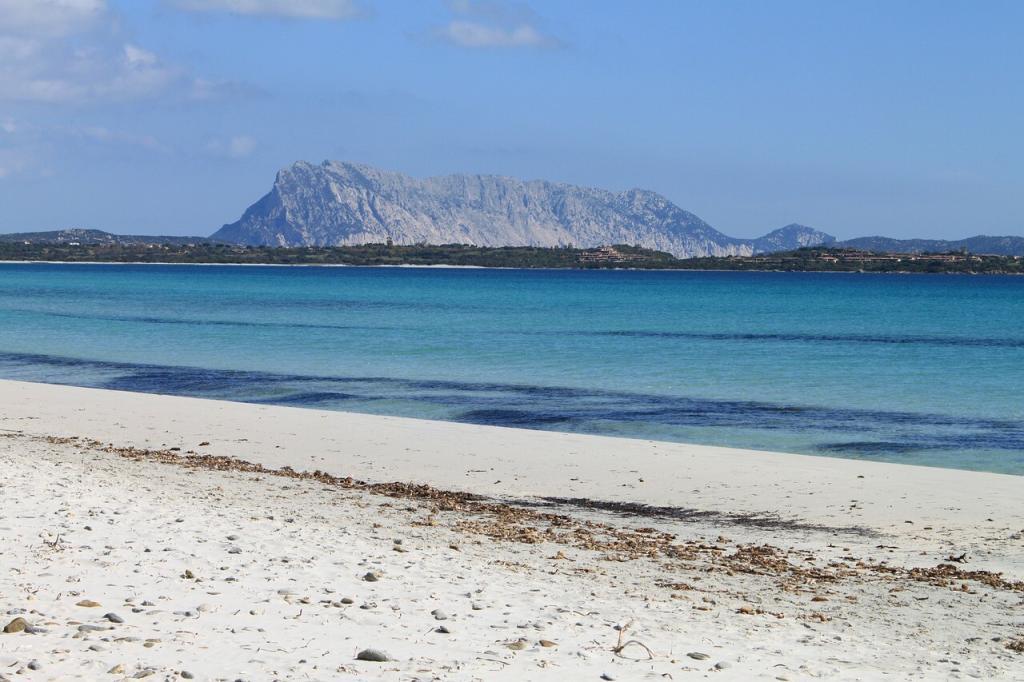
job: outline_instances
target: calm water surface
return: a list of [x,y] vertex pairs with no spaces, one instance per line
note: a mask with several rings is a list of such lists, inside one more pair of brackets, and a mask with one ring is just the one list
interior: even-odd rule
[[873,459],[1024,474],[1024,278],[783,273],[478,270],[458,269],[0,264],[0,377],[130,390],[524,427]]

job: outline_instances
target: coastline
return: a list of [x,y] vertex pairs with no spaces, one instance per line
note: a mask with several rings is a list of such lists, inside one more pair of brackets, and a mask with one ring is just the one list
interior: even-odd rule
[[[183,669],[201,677],[351,679],[428,673],[454,679],[582,679],[720,675],[722,679],[872,679],[889,676],[1012,678],[1022,659],[1007,646],[1020,634],[1014,616],[1024,589],[1024,477],[852,460],[473,425],[7,381],[0,381],[0,457],[8,472],[2,487],[4,559],[0,591],[9,620],[19,613],[40,633],[0,635],[0,671],[19,664],[28,678],[174,673]],[[364,648],[386,648],[392,660],[382,664],[355,660]],[[64,636],[77,631],[80,641],[61,647]],[[82,600],[96,600],[103,608],[76,607]],[[108,610],[123,622],[100,618]]]
[[[674,508],[682,500],[707,512],[776,513],[760,494],[767,484],[786,496],[789,515],[829,526],[863,526],[900,533],[906,524],[892,517],[927,514],[925,521],[944,520],[944,508],[957,507],[957,523],[967,529],[985,530],[988,517],[1015,518],[1024,528],[1024,511],[1016,497],[1024,494],[1024,476],[852,459],[563,432],[545,431],[316,409],[0,380],[0,428],[42,436],[83,436],[122,447],[191,449],[192,442],[211,441],[220,453],[276,469],[314,470],[376,482],[399,479],[497,497],[566,497]],[[859,496],[856,509],[847,509],[846,496]],[[978,489],[987,492],[984,504],[975,499]],[[718,489],[710,495],[699,489]]]
[[398,268],[431,269],[498,270],[597,272],[617,271],[640,272],[684,272],[806,274],[887,275],[907,276],[912,275],[930,276],[939,275],[1010,277],[1024,276],[1024,273],[1000,272],[983,273],[969,272],[946,272],[882,271],[798,270],[755,269],[744,270],[732,269],[693,268],[589,268],[515,267],[439,264],[401,264],[369,265],[306,263],[241,263],[122,261],[59,261],[37,260],[0,260],[0,266],[7,264],[31,265],[36,264],[59,265],[188,266],[264,267],[287,268]]

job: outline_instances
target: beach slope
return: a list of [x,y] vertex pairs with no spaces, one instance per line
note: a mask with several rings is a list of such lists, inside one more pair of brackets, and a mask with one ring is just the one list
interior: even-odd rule
[[683,679],[712,675],[722,679],[1015,678],[1024,664],[1021,613],[1024,586],[1024,477],[899,465],[469,425],[0,381],[0,542],[0,606],[10,633],[0,634],[0,679],[97,679],[193,677],[197,679]]

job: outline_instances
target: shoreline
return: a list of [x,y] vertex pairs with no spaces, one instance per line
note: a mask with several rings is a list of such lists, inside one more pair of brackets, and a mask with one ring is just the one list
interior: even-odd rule
[[1022,662],[1019,605],[1024,593],[1024,477],[862,461],[567,434],[0,380],[0,507],[9,511],[0,522],[0,603],[11,634],[0,634],[0,680],[9,672],[21,679],[432,679],[695,679],[750,680],[958,678],[1014,679]]
[[[730,489],[726,500],[705,494],[691,495],[704,511],[754,513],[774,512],[761,506],[760,492],[765,485],[785,489],[791,514],[824,525],[864,525],[897,529],[890,517],[903,506],[898,500],[917,495],[911,506],[931,505],[930,513],[939,518],[944,508],[956,504],[964,527],[985,523],[992,513],[1018,518],[1024,528],[1024,513],[1015,496],[1024,496],[1024,476],[918,465],[564,432],[546,431],[411,418],[47,384],[0,380],[0,429],[50,436],[84,436],[119,446],[154,448],[177,446],[189,451],[191,442],[213,441],[221,454],[276,468],[287,466],[297,471],[314,470],[376,482],[401,478],[438,487],[500,497],[565,497],[673,508],[697,486]],[[856,509],[839,508],[833,494],[823,494],[823,488],[866,488],[865,479],[872,480],[871,490],[863,489]],[[971,496],[980,488],[988,491],[984,506]]]
[[501,270],[592,272],[703,272],[726,273],[821,274],[924,276],[947,275],[978,277],[1022,277],[1024,273],[1001,272],[991,273],[959,272],[933,272],[896,271],[882,272],[877,271],[791,270],[751,269],[747,270],[699,268],[562,268],[540,267],[535,268],[442,264],[385,264],[373,265],[302,263],[222,263],[200,262],[190,263],[174,262],[126,261],[58,261],[36,260],[0,260],[0,266],[7,264],[30,265],[37,264],[58,265],[189,266],[199,266],[304,268],[400,268],[433,269]]

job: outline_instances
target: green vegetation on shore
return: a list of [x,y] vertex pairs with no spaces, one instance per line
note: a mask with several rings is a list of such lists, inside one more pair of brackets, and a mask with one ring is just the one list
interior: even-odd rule
[[668,253],[624,245],[588,249],[527,247],[484,247],[469,245],[399,245],[373,244],[333,247],[257,247],[205,242],[178,244],[44,243],[10,241],[0,243],[0,261],[46,261],[69,262],[233,264],[314,265],[437,265],[526,268],[606,269],[613,268],[703,270],[956,273],[1024,274],[1024,258],[957,253],[939,254],[892,254],[823,247],[762,255],[678,259]]

